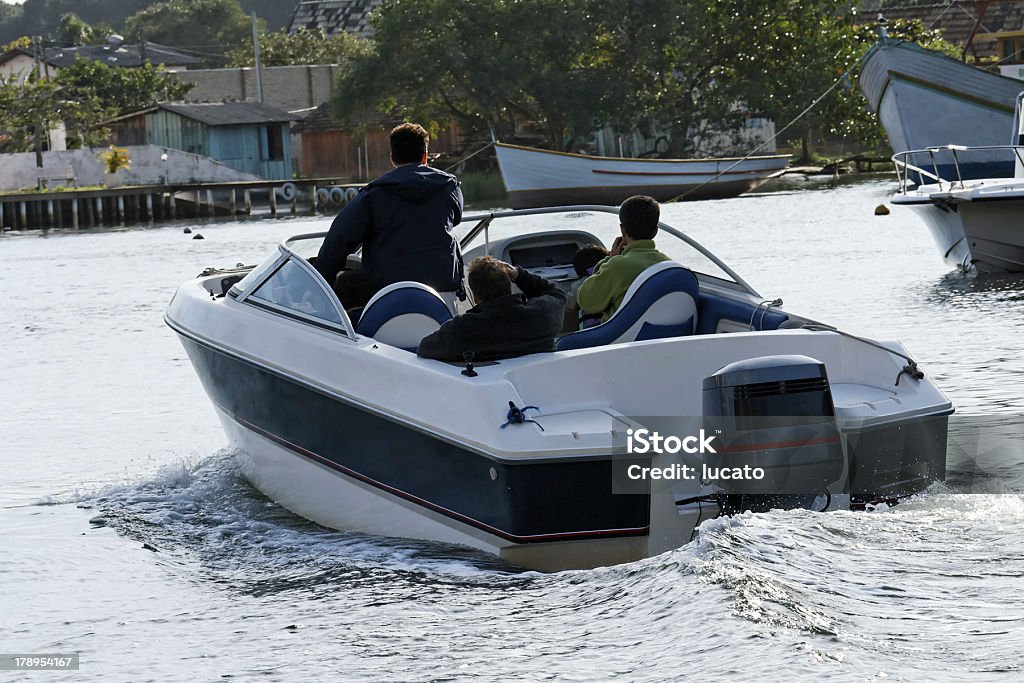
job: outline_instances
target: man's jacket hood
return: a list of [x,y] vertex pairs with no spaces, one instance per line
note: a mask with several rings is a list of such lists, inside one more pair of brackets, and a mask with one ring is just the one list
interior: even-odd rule
[[419,204],[427,201],[441,192],[451,193],[458,184],[457,178],[452,175],[428,166],[408,164],[396,168],[368,184],[365,189],[379,188],[395,194],[410,203]]

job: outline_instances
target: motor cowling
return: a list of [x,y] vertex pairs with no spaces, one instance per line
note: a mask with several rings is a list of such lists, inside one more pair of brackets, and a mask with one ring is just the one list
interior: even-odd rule
[[703,380],[703,412],[706,426],[718,434],[716,454],[705,454],[704,471],[714,475],[723,473],[723,467],[734,473],[739,468],[762,476],[709,477],[719,491],[719,503],[726,514],[748,510],[757,511],[803,507],[825,509],[833,493],[844,491],[845,460],[825,365],[816,359],[800,355],[775,355],[743,360],[723,367]]

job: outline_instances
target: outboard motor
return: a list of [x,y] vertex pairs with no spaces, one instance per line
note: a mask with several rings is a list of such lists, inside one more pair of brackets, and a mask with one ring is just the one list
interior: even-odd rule
[[825,366],[818,360],[803,355],[780,355],[754,358],[729,364],[703,380],[703,412],[706,427],[718,435],[716,453],[705,453],[704,472],[707,480],[719,488],[718,501],[724,515],[748,510],[759,512],[774,509],[806,508],[820,510],[828,509],[834,496],[845,501],[848,473]]

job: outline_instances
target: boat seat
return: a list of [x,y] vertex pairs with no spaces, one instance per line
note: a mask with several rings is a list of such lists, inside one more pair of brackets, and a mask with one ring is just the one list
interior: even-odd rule
[[676,262],[665,261],[646,268],[631,284],[617,310],[607,321],[595,327],[566,335],[557,341],[555,348],[559,351],[594,347],[609,344],[684,336],[695,334],[698,317],[697,299],[699,295],[698,281],[693,272]]
[[387,286],[376,293],[364,307],[356,328],[356,334],[370,337],[381,343],[415,352],[422,338],[440,328],[442,324],[453,317],[448,305],[434,289],[419,282],[401,281]]
[[699,322],[696,334],[712,334],[728,332],[751,331],[751,321],[753,321],[753,331],[775,330],[787,320],[789,316],[774,309],[769,310],[762,306],[759,310],[751,304],[704,291],[700,295],[698,303]]

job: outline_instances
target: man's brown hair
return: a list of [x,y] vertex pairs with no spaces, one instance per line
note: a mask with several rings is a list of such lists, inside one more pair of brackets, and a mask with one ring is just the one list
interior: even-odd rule
[[491,256],[481,256],[471,262],[468,269],[468,283],[477,304],[499,297],[509,295],[511,291],[511,278],[507,270],[507,266],[501,261]]
[[426,152],[429,141],[429,136],[426,130],[420,125],[407,122],[397,126],[390,132],[390,144],[392,161],[397,164],[419,163]]
[[627,198],[621,205],[619,211],[619,220],[627,236],[632,240],[653,239],[657,233],[660,216],[660,206],[654,198],[644,195],[638,195]]

